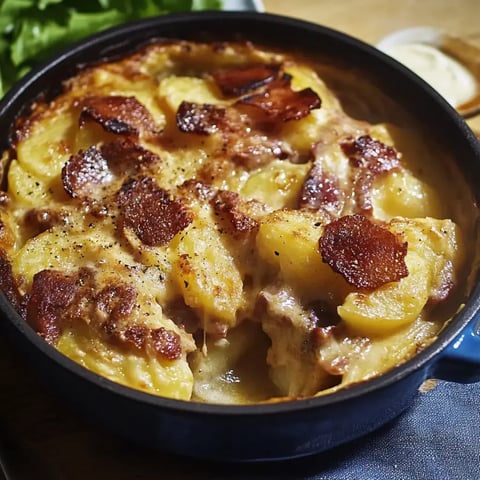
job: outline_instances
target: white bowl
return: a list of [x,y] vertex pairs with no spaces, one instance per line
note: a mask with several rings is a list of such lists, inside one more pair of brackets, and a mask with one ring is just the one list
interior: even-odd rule
[[480,112],[480,50],[474,46],[457,37],[449,35],[441,30],[431,27],[413,27],[393,32],[383,38],[376,47],[398,60],[425,80],[434,88],[461,114],[466,117]]

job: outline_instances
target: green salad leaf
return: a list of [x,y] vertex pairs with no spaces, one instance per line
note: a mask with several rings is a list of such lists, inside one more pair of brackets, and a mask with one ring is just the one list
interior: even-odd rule
[[216,10],[222,8],[222,0],[0,0],[0,99],[12,85],[12,84],[38,63],[68,45],[100,30],[129,21],[167,13],[200,10]]

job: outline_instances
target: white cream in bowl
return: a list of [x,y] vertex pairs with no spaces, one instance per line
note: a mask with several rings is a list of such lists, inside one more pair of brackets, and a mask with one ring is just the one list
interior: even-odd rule
[[452,106],[456,108],[469,102],[479,94],[478,82],[474,74],[463,64],[441,49],[445,34],[437,30],[429,27],[416,27],[396,32],[384,38],[377,46],[381,50],[402,63],[426,81],[442,95]]

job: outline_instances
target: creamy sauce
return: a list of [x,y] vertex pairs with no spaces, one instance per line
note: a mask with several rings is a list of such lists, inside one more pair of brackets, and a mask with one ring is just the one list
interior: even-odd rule
[[477,93],[477,84],[474,76],[466,67],[454,59],[433,46],[417,43],[390,46],[386,51],[389,55],[398,60],[424,79],[444,97],[453,107],[457,107],[473,98]]

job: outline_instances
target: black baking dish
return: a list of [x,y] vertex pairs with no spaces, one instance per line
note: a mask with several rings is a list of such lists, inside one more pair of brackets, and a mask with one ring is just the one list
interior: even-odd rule
[[[129,439],[146,446],[195,457],[234,461],[255,461],[301,457],[326,450],[372,431],[396,417],[410,405],[423,381],[432,377],[461,382],[480,381],[480,341],[477,330],[478,313],[480,308],[480,284],[478,279],[466,304],[442,332],[434,343],[408,362],[380,377],[331,395],[290,402],[241,406],[211,405],[160,398],[124,387],[87,371],[58,352],[35,333],[19,316],[1,295],[2,329],[19,351],[57,393],[65,397],[85,416]],[[453,151],[477,203],[480,199],[480,149],[478,140],[457,113],[424,82],[402,66],[374,48],[343,34],[314,24],[279,16],[253,13],[209,13],[169,15],[123,25],[93,36],[73,46],[35,70],[13,87],[0,103],[0,143],[4,148],[8,141],[8,133],[15,119],[40,91],[55,92],[51,87],[86,64],[121,55],[154,38],[213,39],[246,39],[334,59],[368,73],[385,93],[393,97],[428,128],[429,132],[444,143],[446,149]]]

